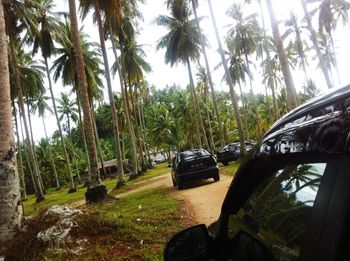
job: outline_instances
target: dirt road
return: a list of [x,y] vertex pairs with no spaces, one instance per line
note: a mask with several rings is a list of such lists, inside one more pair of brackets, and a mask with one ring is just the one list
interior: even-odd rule
[[143,190],[160,187],[165,187],[170,189],[172,195],[177,199],[185,202],[185,205],[189,208],[188,210],[194,218],[197,223],[202,223],[209,225],[218,219],[220,212],[222,203],[226,194],[228,188],[232,180],[232,176],[222,175],[219,182],[213,182],[212,179],[187,185],[184,189],[180,190],[173,188],[170,174],[166,174],[145,181],[141,181],[138,188],[116,195],[117,199]]

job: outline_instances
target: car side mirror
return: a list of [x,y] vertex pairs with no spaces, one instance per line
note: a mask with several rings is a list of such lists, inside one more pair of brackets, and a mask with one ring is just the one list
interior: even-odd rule
[[235,236],[230,244],[229,255],[233,260],[238,261],[275,261],[276,259],[270,250],[261,242],[250,234],[241,230]]
[[191,261],[200,260],[209,260],[211,256],[210,245],[210,237],[207,230],[206,226],[204,224],[191,227],[182,231],[177,234],[172,238],[170,240],[166,246],[164,253],[164,261],[185,261],[193,260]]

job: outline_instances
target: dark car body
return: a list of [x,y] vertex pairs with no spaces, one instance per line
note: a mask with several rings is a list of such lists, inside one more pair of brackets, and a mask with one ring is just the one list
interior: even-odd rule
[[[227,165],[229,162],[237,160],[240,156],[240,143],[238,142],[234,142],[236,143],[231,143],[223,147],[222,150],[217,153],[217,161],[224,164],[225,165]],[[253,144],[249,142],[245,142],[246,151],[249,152],[253,149],[254,145]]]
[[172,166],[172,172],[171,172],[173,184],[174,186],[178,186],[178,188],[182,188],[184,183],[205,179],[213,178],[216,182],[220,179],[219,172],[215,158],[204,149],[195,149],[189,150],[177,154],[173,161]]
[[[165,260],[297,260],[305,261],[312,260],[350,260],[349,244],[350,240],[350,85],[313,99],[292,111],[275,123],[263,137],[248,158],[241,165],[230,186],[222,206],[218,221],[210,225],[210,235],[204,225],[193,227],[179,233],[170,240],[165,250]],[[308,170],[305,172],[299,172],[300,168]],[[187,243],[185,248],[181,242]]]

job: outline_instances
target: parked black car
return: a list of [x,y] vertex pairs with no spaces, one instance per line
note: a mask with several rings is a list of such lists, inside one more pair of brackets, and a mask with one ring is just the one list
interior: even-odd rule
[[188,150],[177,154],[173,161],[172,166],[172,170],[171,174],[173,183],[173,185],[178,187],[180,189],[182,188],[184,183],[204,179],[212,178],[216,181],[219,181],[220,178],[216,160],[210,153],[203,149],[194,149],[192,150]]
[[194,226],[174,236],[169,242],[164,253],[165,260],[298,260],[302,261],[317,260],[350,260],[349,244],[350,240],[350,98],[350,85],[314,99],[295,109],[273,125],[255,148],[249,159],[242,164],[234,178],[222,206],[219,219],[207,229],[205,225]]
[[[238,142],[234,142],[236,143],[231,143],[223,147],[222,150],[217,153],[217,161],[222,163],[223,165],[227,165],[229,162],[234,161],[238,159],[240,155],[240,143]],[[253,144],[249,142],[245,142],[246,151],[248,152],[252,150],[254,146]]]

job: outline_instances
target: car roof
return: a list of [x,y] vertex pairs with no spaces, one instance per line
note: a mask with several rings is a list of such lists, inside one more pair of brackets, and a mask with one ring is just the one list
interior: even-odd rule
[[272,126],[264,135],[263,138],[270,135],[272,133],[291,122],[311,112],[326,106],[348,98],[350,98],[350,85],[343,86],[345,87],[335,89],[331,89],[322,95],[320,95],[308,101],[289,112],[274,124]]

